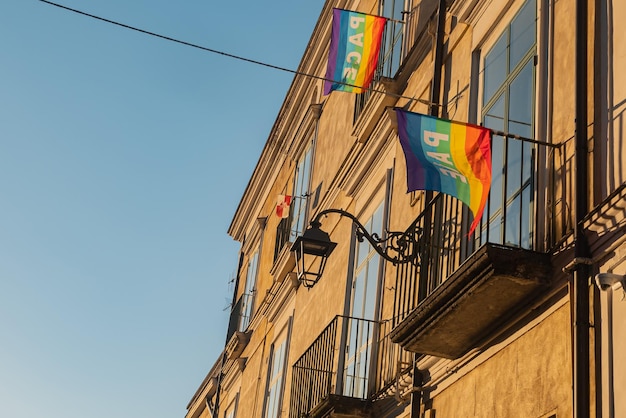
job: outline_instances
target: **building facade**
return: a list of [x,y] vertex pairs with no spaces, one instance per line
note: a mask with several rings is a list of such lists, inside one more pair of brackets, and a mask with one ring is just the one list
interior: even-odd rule
[[[239,268],[225,348],[187,406],[187,418],[224,417],[451,417],[626,417],[626,346],[626,143],[625,138],[626,82],[615,76],[626,64],[626,34],[616,26],[626,15],[626,4],[619,0],[336,0],[326,2],[294,78],[228,231],[241,244]],[[476,230],[468,235],[472,214],[453,196],[419,191],[407,193],[407,172],[393,111],[395,107],[492,129],[492,184],[487,206]],[[333,7],[387,16],[377,73],[371,90],[359,95],[337,91],[323,95]],[[328,257],[296,258],[297,241],[313,222],[337,245]],[[292,196],[286,217],[277,215],[277,199]],[[297,261],[309,272],[326,263],[320,278],[298,274]]]

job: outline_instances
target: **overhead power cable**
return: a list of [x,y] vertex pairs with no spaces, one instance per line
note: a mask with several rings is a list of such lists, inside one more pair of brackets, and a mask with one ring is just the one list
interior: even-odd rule
[[363,87],[315,75],[302,72],[252,59],[217,50],[177,39],[115,21],[88,13],[47,0],[39,0],[39,1],[59,8],[68,11],[101,21],[124,28],[162,39],[208,52],[273,69],[293,74],[325,81],[328,81],[373,92],[420,102],[429,105],[433,105],[428,101],[411,97],[403,96],[398,94],[386,91]]
[[[78,14],[124,28],[169,41],[242,61],[274,69],[281,71],[325,81],[342,84],[347,86],[359,88],[372,92],[410,100],[405,106],[406,107],[414,101],[433,106],[445,106],[422,99],[400,95],[392,92],[363,87],[319,76],[298,71],[256,60],[228,53],[188,42],[135,27],[78,10],[47,0],[38,0],[41,2]],[[560,147],[563,144],[553,144],[535,140],[531,138],[526,138],[515,134],[499,131],[491,130],[493,134],[501,136],[556,148]]]
[[[220,51],[199,45],[184,41],[135,27],[115,21],[94,15],[56,3],[46,0],[38,0],[44,3],[69,11],[98,20],[128,29],[152,36],[180,44],[236,59],[255,64],[260,65],[278,70],[295,74],[306,75],[297,71],[251,59]],[[317,77],[323,79],[325,78],[319,77]],[[309,75],[307,76],[316,77]]]

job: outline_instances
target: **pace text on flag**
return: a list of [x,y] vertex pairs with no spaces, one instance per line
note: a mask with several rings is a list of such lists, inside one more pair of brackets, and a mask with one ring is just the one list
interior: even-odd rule
[[438,191],[455,197],[468,205],[474,216],[469,233],[472,233],[480,221],[489,193],[491,182],[491,131],[484,127],[441,119],[396,108],[399,136],[406,160],[408,191],[423,190]]
[[328,94],[333,90],[359,93],[368,88],[373,78],[378,61],[382,35],[386,22],[385,18],[352,11],[334,8],[333,17],[331,39],[328,63],[324,86],[324,95]]

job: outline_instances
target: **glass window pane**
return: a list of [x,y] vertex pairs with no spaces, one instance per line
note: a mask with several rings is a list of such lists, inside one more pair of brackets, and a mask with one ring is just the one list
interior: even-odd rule
[[379,263],[380,257],[375,256],[370,259],[368,266],[368,278],[366,286],[366,293],[364,301],[364,305],[363,314],[362,318],[369,319],[373,319],[375,316],[375,311],[376,293],[378,281],[377,279],[378,277]]
[[[509,132],[526,137],[532,136],[533,88],[533,67],[532,62],[528,62],[524,68],[512,82],[510,88],[509,127]],[[524,158],[522,141],[511,139],[509,143],[508,165],[507,198],[511,196],[519,190],[522,184],[523,173],[530,171],[531,160],[528,158]]]
[[230,405],[227,409],[224,416],[226,418],[235,418],[235,414],[237,405],[237,401],[236,401]]
[[376,233],[380,236],[382,236],[383,230],[383,206],[381,203],[373,215],[369,224],[369,229],[372,233]]
[[506,219],[505,236],[504,241],[506,245],[520,246],[521,239],[520,236],[520,228],[521,206],[521,196],[517,196],[507,207],[506,212]]
[[492,218],[491,219],[488,232],[489,233],[488,240],[489,242],[493,242],[498,243],[502,241],[501,232],[501,227],[502,219],[501,214]]
[[523,167],[523,178],[524,184],[528,183],[531,179],[532,174],[533,170],[532,170],[534,163],[534,144],[527,142],[523,142],[523,158],[524,162]]
[[294,184],[292,207],[292,217],[290,239],[293,241],[304,232],[306,226],[306,212],[308,199],[307,198],[309,192],[311,169],[312,148],[310,146],[304,153],[298,162],[296,168]]
[[536,12],[534,2],[528,1],[522,8],[511,24],[510,69],[510,73],[518,65],[520,61],[533,46],[535,43],[535,30]]
[[[529,138],[533,138],[534,94],[534,74],[535,70],[533,56],[536,45],[536,0],[527,0],[504,32],[500,35],[491,51],[485,57],[483,74],[484,80],[483,104],[484,108],[483,119],[485,126]],[[521,212],[528,210],[530,206],[524,199],[531,199],[534,192],[532,188],[533,145],[519,140],[494,137],[492,143],[492,185],[489,203],[490,224],[485,228],[489,233],[488,242],[504,242],[518,246],[532,240],[532,213]],[[506,226],[500,222],[506,218]]]
[[403,29],[403,25],[399,23],[394,22],[392,32],[392,47],[390,57],[391,60],[389,76],[394,77],[400,66],[402,49]]
[[533,74],[533,64],[530,60],[521,72],[515,77],[510,86],[510,93],[508,118],[510,123],[508,128],[509,132],[523,136],[528,137],[532,136],[533,104],[534,89]]
[[512,196],[517,193],[521,187],[522,179],[522,143],[520,140],[512,139],[507,139],[507,150],[506,189],[507,193],[506,194],[507,200]]
[[242,295],[241,316],[239,327],[239,331],[245,331],[249,324],[253,311],[254,293],[256,282],[258,263],[258,250],[256,250],[249,260],[247,269],[245,286],[244,289],[244,294]]
[[268,388],[266,394],[264,417],[267,418],[275,418],[279,416],[280,400],[282,392],[282,383],[284,378],[287,340],[283,337],[280,343],[274,343],[271,356],[268,384]]
[[495,130],[499,130],[503,131],[505,128],[505,97],[502,93],[497,100],[487,109],[485,109],[485,113],[483,118],[484,124],[487,127]]
[[487,212],[486,210],[483,214],[481,221],[480,228],[481,228],[480,233],[480,237],[478,237],[476,247],[477,248],[486,243],[487,241],[488,216]]
[[[353,284],[352,301],[353,304],[351,316],[361,318],[374,319],[376,295],[376,291],[379,279],[379,257],[374,248],[365,238],[364,241],[357,244],[357,248],[355,272],[355,283]],[[375,233],[382,237],[383,223],[383,203],[381,203],[370,218],[362,224],[369,233]]]
[[500,136],[493,136],[492,143],[492,179],[489,200],[489,217],[493,216],[494,214],[502,209],[503,174],[504,160],[504,138]]
[[533,222],[532,216],[533,212],[533,203],[531,197],[531,187],[527,187],[523,189],[522,198],[522,224],[521,247],[527,249],[531,249],[532,242],[532,238],[531,234]]
[[365,294],[364,293],[364,282],[366,279],[367,273],[367,269],[363,268],[359,273],[354,280],[352,292],[353,292],[353,301],[352,316],[361,317],[362,313],[363,306]]
[[362,268],[361,266],[368,256],[371,248],[371,245],[364,237],[361,243],[357,241],[357,269]]
[[270,394],[270,397],[268,401],[267,411],[266,416],[267,418],[271,418],[275,417],[275,397]]
[[390,16],[393,12],[393,8],[395,1],[393,0],[381,0],[382,6],[382,16]]
[[[388,77],[394,77],[400,65],[401,60],[403,37],[404,25],[398,22],[388,21],[385,27],[382,40],[380,61],[379,62],[382,74],[381,75]],[[403,20],[404,0],[382,0],[380,10],[381,15],[396,20]]]
[[344,380],[344,391],[343,395],[346,396],[350,396],[351,394],[352,387],[353,383],[353,372],[349,369],[352,367],[348,367],[350,368],[346,369]]
[[505,32],[486,56],[485,60],[484,75],[484,80],[483,103],[486,104],[490,101],[497,90],[502,86],[507,75],[507,34]]
[[[502,199],[504,156],[504,137],[494,135],[492,139],[492,177],[489,208],[489,216],[491,217],[502,208]],[[489,128],[502,131],[504,130],[505,98],[502,94],[499,99],[491,106],[484,118],[484,125]]]

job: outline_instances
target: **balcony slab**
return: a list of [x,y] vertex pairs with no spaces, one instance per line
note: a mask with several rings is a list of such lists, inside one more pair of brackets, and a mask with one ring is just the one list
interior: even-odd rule
[[549,285],[551,268],[550,255],[502,245],[487,244],[477,251],[423,301],[401,322],[390,332],[391,339],[408,351],[451,359],[458,358],[475,348],[506,320],[517,314],[533,300],[535,296]]

